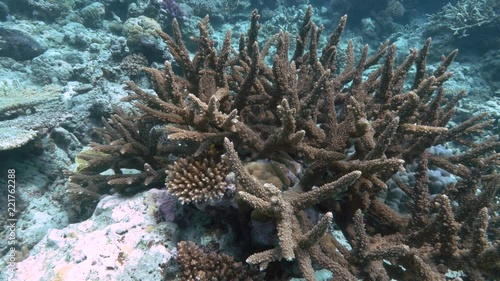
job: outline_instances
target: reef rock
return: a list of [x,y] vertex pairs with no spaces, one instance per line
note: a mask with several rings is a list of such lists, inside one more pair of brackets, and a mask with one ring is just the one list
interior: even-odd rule
[[[28,257],[17,264],[17,270],[11,280],[30,280],[34,281],[51,280],[160,280],[164,276],[162,265],[167,263],[173,258],[178,228],[176,224],[167,222],[157,222],[155,216],[157,208],[157,199],[165,190],[152,189],[129,198],[118,195],[107,196],[101,200],[91,218],[80,223],[70,225],[63,229],[53,229],[31,250]],[[1,273],[0,280],[6,278]]]
[[0,57],[8,57],[18,61],[30,60],[42,54],[46,51],[46,48],[37,42],[32,36],[27,33],[20,30],[4,28],[0,26]]

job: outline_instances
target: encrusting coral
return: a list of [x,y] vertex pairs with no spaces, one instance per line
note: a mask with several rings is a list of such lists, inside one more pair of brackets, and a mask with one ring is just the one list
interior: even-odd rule
[[[117,192],[132,192],[158,185],[168,176],[167,186],[174,191],[181,168],[167,169],[170,155],[197,158],[214,148],[224,152],[221,161],[234,173],[239,184],[238,197],[257,213],[275,222],[278,240],[274,248],[252,254],[246,261],[265,270],[270,263],[283,259],[296,262],[305,280],[315,280],[314,269],[319,266],[333,272],[335,280],[444,280],[447,270],[461,270],[469,280],[494,279],[500,268],[498,236],[488,241],[489,214],[499,209],[493,200],[500,186],[498,171],[500,142],[496,136],[478,141],[478,137],[493,121],[482,113],[454,127],[447,127],[463,92],[450,97],[442,85],[453,75],[447,71],[458,51],[452,51],[431,74],[425,65],[432,40],[427,40],[421,50],[412,50],[400,64],[396,64],[396,46],[385,42],[371,56],[366,45],[357,59],[352,41],[348,44],[345,68],[337,69],[337,54],[342,51],[338,45],[348,17],[343,17],[320,52],[319,41],[323,29],[311,22],[312,8],[308,7],[291,56],[289,34],[283,32],[271,38],[261,47],[257,41],[260,27],[257,10],[252,13],[249,34],[240,36],[238,51],[231,48],[231,31],[227,32],[219,52],[208,33],[208,17],[199,23],[198,51],[192,57],[184,45],[177,20],[173,21],[173,37],[158,30],[182,72],[181,76],[173,72],[172,62],[166,61],[164,69],[144,68],[151,77],[154,93],[142,89],[132,82],[126,83],[131,95],[125,99],[134,102],[139,111],[127,114],[120,110],[98,131],[105,144],[92,144],[92,153],[83,153],[80,157],[86,161],[85,167],[71,177],[75,190],[87,189],[96,194],[107,192],[112,188]],[[302,163],[303,169],[291,186],[276,186],[270,182],[262,183],[245,171],[244,162],[265,159],[286,165],[292,160]],[[396,180],[399,187],[412,199],[407,201],[411,215],[400,215],[378,198],[387,189],[386,182],[397,172],[405,169],[405,163],[418,163],[415,184],[411,186]],[[196,192],[180,192],[177,196],[185,203],[222,196],[224,174],[210,176],[210,184],[199,184]],[[459,179],[433,198],[429,193],[427,169],[429,165],[448,171]],[[462,152],[448,158],[427,153],[429,147],[448,143],[460,144]],[[327,232],[333,220],[344,233],[353,250],[348,249]],[[316,222],[311,221],[304,210],[311,207],[325,214]],[[189,148],[182,151],[168,150],[166,142],[187,143]],[[183,171],[182,177],[193,179],[211,172],[207,171]],[[272,67],[264,59],[271,54],[273,43],[275,47]],[[172,167],[184,167],[187,160],[180,158]],[[416,71],[411,84],[408,72],[414,67]],[[110,168],[113,174],[100,174]],[[133,173],[125,173],[125,169],[134,169]]]

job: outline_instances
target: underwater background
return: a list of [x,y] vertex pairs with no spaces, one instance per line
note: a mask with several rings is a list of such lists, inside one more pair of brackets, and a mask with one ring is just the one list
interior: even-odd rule
[[0,280],[500,280],[500,177],[498,173],[500,162],[500,0],[431,1],[427,0],[209,0],[0,0]]

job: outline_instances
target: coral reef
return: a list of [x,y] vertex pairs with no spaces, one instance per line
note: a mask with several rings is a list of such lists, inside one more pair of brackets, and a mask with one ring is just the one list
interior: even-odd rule
[[[493,200],[500,185],[498,171],[500,143],[497,136],[485,137],[481,132],[493,124],[486,114],[479,114],[454,127],[448,126],[458,103],[465,93],[447,94],[443,85],[453,74],[447,71],[458,51],[452,51],[432,73],[426,65],[431,42],[429,38],[420,50],[411,50],[402,63],[396,64],[396,46],[384,43],[373,53],[366,45],[356,59],[353,44],[349,43],[344,69],[337,69],[337,49],[347,18],[343,17],[320,51],[319,39],[323,29],[311,22],[312,8],[308,7],[291,51],[290,34],[281,32],[260,46],[258,40],[260,24],[258,11],[253,10],[248,34],[241,34],[237,51],[231,47],[231,31],[227,32],[219,50],[209,35],[208,16],[199,22],[198,50],[192,57],[184,45],[178,22],[174,19],[172,37],[158,29],[182,74],[174,73],[172,62],[166,60],[164,69],[144,68],[151,77],[154,92],[142,89],[133,82],[126,83],[130,94],[125,100],[135,102],[136,109],[128,113],[120,109],[96,131],[102,138],[103,144],[92,143],[92,149],[79,155],[83,163],[79,172],[71,173],[72,193],[94,196],[109,192],[131,193],[161,185],[167,175],[167,186],[174,193],[180,179],[198,180],[209,175],[209,184],[199,184],[195,192],[176,195],[184,202],[207,200],[199,194],[213,192],[214,180],[226,181],[222,174],[212,175],[210,166],[219,167],[207,154],[214,150],[223,155],[221,159],[235,175],[238,185],[236,200],[239,212],[254,219],[273,222],[276,229],[276,244],[270,248],[252,252],[246,263],[258,264],[262,271],[280,260],[295,261],[305,280],[315,280],[314,269],[320,267],[333,272],[335,280],[443,280],[448,270],[461,270],[469,280],[493,279],[500,268],[499,243],[488,241],[490,216],[498,207]],[[281,186],[255,179],[244,167],[244,163],[260,159],[274,161],[285,170],[294,161],[302,165],[301,171],[296,173],[297,180]],[[407,215],[399,214],[381,201],[378,196],[387,190],[386,182],[397,172],[405,170],[405,164],[418,164],[413,186],[396,180],[400,189],[409,196]],[[429,164],[458,177],[435,196],[429,194]],[[432,155],[428,151],[431,147],[449,143],[460,146],[462,152],[449,156]],[[353,249],[348,249],[328,232],[333,220],[342,231]],[[181,244],[180,249],[197,254],[190,258],[192,264],[203,264],[206,258],[191,244]],[[186,273],[184,280],[204,279],[207,269]],[[175,167],[188,166],[187,161],[173,157],[203,158],[189,170]],[[323,214],[318,220],[310,219],[305,210],[311,207]],[[273,56],[273,65],[266,64],[266,56]],[[173,159],[177,161],[173,168],[167,168]],[[409,73],[413,66],[416,70],[412,77]]]

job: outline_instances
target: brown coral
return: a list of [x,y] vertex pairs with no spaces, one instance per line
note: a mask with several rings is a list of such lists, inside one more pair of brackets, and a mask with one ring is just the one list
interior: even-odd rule
[[183,281],[213,280],[224,281],[254,281],[263,280],[262,276],[256,268],[236,261],[230,256],[225,254],[212,252],[207,253],[205,252],[193,242],[181,241],[177,246],[178,254],[177,252],[176,260],[180,268],[179,279]]
[[210,201],[222,198],[226,192],[227,184],[225,178],[229,172],[229,169],[225,162],[219,160],[213,155],[202,154],[198,156],[189,156],[185,158],[181,158],[174,162],[167,170],[166,187],[170,193],[178,198],[182,203],[201,202]]
[[131,77],[135,77],[141,74],[144,67],[148,66],[149,64],[148,60],[147,59],[142,53],[137,53],[139,54],[132,54],[125,57],[122,61],[120,65],[120,69],[125,72],[125,73]]
[[[258,12],[253,11],[248,36],[241,35],[238,50],[232,50],[228,31],[219,52],[208,32],[208,17],[199,23],[198,51],[192,57],[184,45],[177,20],[173,22],[173,36],[159,32],[182,71],[182,75],[175,74],[169,61],[162,70],[147,68],[153,82],[154,93],[141,89],[132,82],[126,84],[131,93],[126,101],[133,101],[142,114],[126,117],[121,112],[105,123],[106,130],[99,130],[106,144],[93,146],[100,154],[88,156],[89,167],[72,178],[99,191],[112,183],[123,191],[138,185],[143,189],[163,175],[167,154],[158,149],[158,140],[166,134],[169,141],[185,141],[194,145],[194,158],[211,145],[225,147],[224,161],[236,175],[242,189],[238,195],[254,209],[276,221],[277,243],[273,248],[252,254],[247,261],[265,268],[268,264],[282,259],[294,260],[307,280],[314,280],[314,264],[333,271],[337,280],[391,280],[443,280],[446,269],[463,270],[468,277],[475,280],[490,278],[498,268],[498,241],[487,242],[488,214],[497,209],[493,199],[499,187],[498,164],[500,144],[496,136],[479,143],[472,140],[493,122],[485,115],[478,115],[454,127],[448,127],[456,106],[465,93],[449,96],[442,85],[453,75],[447,70],[457,54],[456,50],[451,52],[431,74],[427,69],[426,63],[431,43],[429,38],[420,50],[411,50],[401,64],[396,64],[396,46],[383,43],[372,55],[366,45],[356,59],[352,42],[348,44],[345,67],[338,69],[337,58],[340,39],[348,18],[343,16],[320,53],[318,44],[322,30],[311,21],[312,7],[308,8],[298,35],[294,55],[289,59],[290,35],[282,32],[260,47],[257,40],[259,33]],[[293,185],[277,187],[270,183],[261,183],[245,171],[243,161],[263,159],[283,162],[287,157],[303,164],[304,170]],[[387,188],[386,183],[396,171],[405,170],[405,163],[418,163],[415,185],[397,184],[409,197],[410,216],[404,216],[389,208],[377,197]],[[185,190],[187,180],[200,187],[195,175],[208,173],[198,169],[187,173],[181,170],[194,160],[181,160],[168,182],[178,185],[182,200],[212,192],[199,189],[194,193]],[[431,164],[460,178],[433,199],[429,193],[427,170]],[[428,155],[431,146],[460,143],[463,152],[450,157]],[[333,218],[344,233],[353,249],[349,251],[327,232]],[[316,225],[303,213],[307,206],[323,210],[325,214]],[[272,67],[264,61],[274,42],[276,46]],[[141,171],[133,175],[125,175],[120,171],[128,166]],[[109,166],[116,172],[111,176],[96,175]],[[413,80],[407,76],[412,67],[417,68]]]
[[278,246],[273,249],[251,255],[246,261],[251,264],[259,264],[262,271],[271,262],[285,259],[290,261],[297,258],[301,270],[306,280],[314,280],[314,271],[311,261],[313,260],[337,274],[351,280],[356,280],[348,271],[344,269],[335,261],[326,261],[318,257],[318,252],[321,252],[319,243],[323,236],[331,225],[332,213],[327,213],[316,226],[311,228],[303,210],[320,202],[346,189],[360,177],[361,173],[356,171],[350,173],[333,182],[324,185],[308,192],[301,193],[291,190],[283,192],[272,184],[262,183],[247,172],[238,157],[232,143],[227,139],[225,139],[226,154],[225,159],[231,166],[245,190],[238,192],[242,199],[256,210],[269,217],[276,218],[277,225]]

